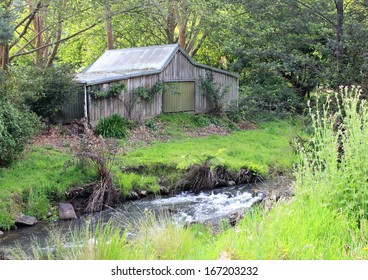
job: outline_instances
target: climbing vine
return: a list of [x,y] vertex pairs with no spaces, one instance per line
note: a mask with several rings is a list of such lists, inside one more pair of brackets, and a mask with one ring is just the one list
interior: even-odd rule
[[213,73],[211,72],[207,72],[209,73],[206,73],[205,77],[200,77],[200,88],[203,92],[203,95],[207,97],[213,107],[213,110],[212,108],[213,113],[221,113],[223,110],[223,104],[222,100],[225,95],[230,91],[230,87],[228,86],[222,86],[215,83],[214,80]]
[[136,102],[137,103],[142,102],[142,101],[150,103],[153,99],[156,94],[162,94],[169,91],[172,87],[167,83],[161,82],[157,82],[153,87],[149,88],[145,86],[140,86],[132,90],[132,97]]
[[115,84],[112,84],[110,87],[106,88],[101,88],[101,87],[97,85],[91,86],[90,90],[90,94],[92,98],[96,99],[100,99],[107,98],[117,97],[122,91],[127,89],[127,86],[124,84],[126,83],[119,83]]

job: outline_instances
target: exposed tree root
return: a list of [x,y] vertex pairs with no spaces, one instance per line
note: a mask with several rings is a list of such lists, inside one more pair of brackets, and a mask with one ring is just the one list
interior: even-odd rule
[[77,155],[81,158],[86,159],[93,163],[97,171],[99,177],[99,181],[93,186],[93,190],[87,201],[87,205],[84,212],[88,213],[97,212],[102,210],[106,207],[112,207],[119,201],[120,197],[120,193],[116,189],[114,185],[112,175],[104,157],[92,152],[82,152]]
[[201,165],[195,164],[197,165],[192,165],[189,169],[188,175],[178,182],[177,187],[178,188],[184,190],[192,191],[195,193],[199,193],[200,191],[213,188],[215,185],[215,177],[212,172],[208,163],[206,161],[205,163]]
[[254,171],[247,168],[242,168],[238,173],[235,179],[235,183],[238,184],[245,184],[254,183],[258,182],[263,181],[262,177],[260,176]]
[[232,180],[232,177],[229,171],[223,166],[217,166],[214,170],[215,182],[215,186],[229,186],[229,184],[228,182]]

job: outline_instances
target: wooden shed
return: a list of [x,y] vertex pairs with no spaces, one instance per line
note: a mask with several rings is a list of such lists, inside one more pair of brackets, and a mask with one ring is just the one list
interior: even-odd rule
[[[167,45],[110,50],[104,53],[100,58],[76,77],[76,81],[82,85],[84,90],[74,104],[65,111],[64,119],[86,117],[91,125],[95,125],[100,119],[114,114],[118,114],[124,117],[134,119],[147,119],[166,112],[187,112],[198,113],[209,112],[212,108],[212,104],[204,94],[199,81],[209,75],[213,78],[213,83],[217,86],[227,90],[223,102],[227,106],[236,101],[238,96],[238,76],[222,70],[199,64],[192,60],[178,44]],[[133,94],[138,89],[151,89],[163,84],[168,86],[169,90],[155,94],[149,102],[145,101],[135,104]]]

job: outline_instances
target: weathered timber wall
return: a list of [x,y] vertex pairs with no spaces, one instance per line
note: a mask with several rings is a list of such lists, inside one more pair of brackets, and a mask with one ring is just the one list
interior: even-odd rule
[[[202,93],[199,83],[200,77],[205,77],[206,73],[209,69],[193,65],[179,50],[164,70],[159,74],[142,76],[118,81],[126,83],[127,89],[123,92],[118,97],[94,100],[89,95],[89,120],[92,125],[95,125],[99,119],[115,114],[119,114],[124,117],[139,120],[150,118],[162,113],[162,94],[157,94],[151,103],[144,102],[136,105],[129,113],[128,105],[132,89],[136,88],[140,86],[151,87],[156,83],[160,81],[166,82],[195,81],[195,113],[200,113],[207,112],[211,109],[211,105]],[[214,81],[217,84],[230,87],[228,94],[224,97],[224,104],[230,104],[231,101],[236,102],[238,91],[238,82],[236,78],[227,74],[214,71],[210,71],[213,73]],[[105,88],[116,82],[106,83],[101,86]]]

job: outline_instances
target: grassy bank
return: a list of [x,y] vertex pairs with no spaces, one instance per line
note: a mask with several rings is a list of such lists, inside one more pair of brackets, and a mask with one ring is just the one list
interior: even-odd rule
[[249,167],[261,173],[262,175],[267,176],[270,168],[281,171],[289,170],[296,159],[295,154],[289,145],[299,128],[292,126],[288,121],[281,121],[261,124],[258,129],[242,131],[234,131],[231,135],[223,136],[219,136],[215,135],[202,138],[185,138],[162,143],[156,143],[148,147],[140,148],[128,153],[124,158],[124,162],[126,166],[151,165],[163,164],[166,165],[179,165],[184,169],[194,161],[201,161],[210,156],[215,156],[221,150],[219,155],[223,160],[223,164],[232,170],[237,171],[244,167]]
[[46,218],[46,214],[51,210],[51,205],[63,199],[65,190],[69,187],[75,185],[81,185],[92,180],[96,176],[92,173],[74,166],[68,168],[64,168],[67,161],[71,158],[70,154],[64,153],[52,148],[46,147],[33,147],[23,154],[25,155],[20,160],[9,167],[0,169],[0,228],[7,229],[14,223],[13,219],[21,214],[33,215],[39,218]]
[[[176,183],[187,166],[195,162],[203,162],[206,158],[216,156],[226,166],[235,172],[244,167],[250,167],[266,177],[271,170],[285,171],[290,170],[296,158],[289,143],[299,128],[285,121],[266,123],[262,124],[256,129],[242,131],[236,130],[225,136],[214,135],[206,137],[196,138],[187,137],[183,131],[195,131],[199,128],[215,123],[220,124],[220,120],[202,116],[179,114],[177,115],[161,116],[156,120],[164,127],[160,134],[166,137],[171,134],[171,139],[164,142],[156,141],[148,146],[136,147],[125,154],[117,153],[111,167],[116,187],[126,195],[133,189],[158,191],[160,184],[164,183],[171,187]],[[14,164],[10,168],[0,169],[0,228],[7,229],[14,223],[14,218],[21,214],[33,215],[40,219],[45,219],[48,212],[58,203],[65,200],[65,191],[74,186],[81,186],[96,179],[96,172],[91,168],[81,166],[72,162],[73,154],[46,146],[33,146]],[[224,121],[221,125],[228,128],[229,122]],[[125,171],[123,167],[127,167],[130,171]],[[129,145],[125,141],[121,145]]]
[[[104,228],[99,227],[93,232],[89,230],[75,233],[72,240],[85,245],[72,248],[60,248],[60,253],[56,258],[64,259],[74,258],[79,259],[217,259],[221,258],[229,259],[368,259],[368,227],[367,218],[368,184],[366,178],[368,167],[366,156],[368,152],[368,104],[353,93],[348,92],[343,95],[342,101],[334,104],[342,104],[334,115],[326,106],[317,114],[312,113],[314,134],[311,142],[299,150],[299,165],[295,172],[296,182],[295,196],[287,202],[279,203],[269,212],[260,208],[248,215],[234,228],[224,227],[220,233],[214,234],[211,229],[198,225],[187,228],[171,223],[165,218],[156,222],[149,213],[142,215],[142,220],[129,224],[137,233],[133,239],[127,240],[125,233],[121,233],[119,228],[111,224]],[[51,255],[43,256],[36,247],[35,258],[55,258]],[[60,243],[61,237],[56,237],[53,242]]]

